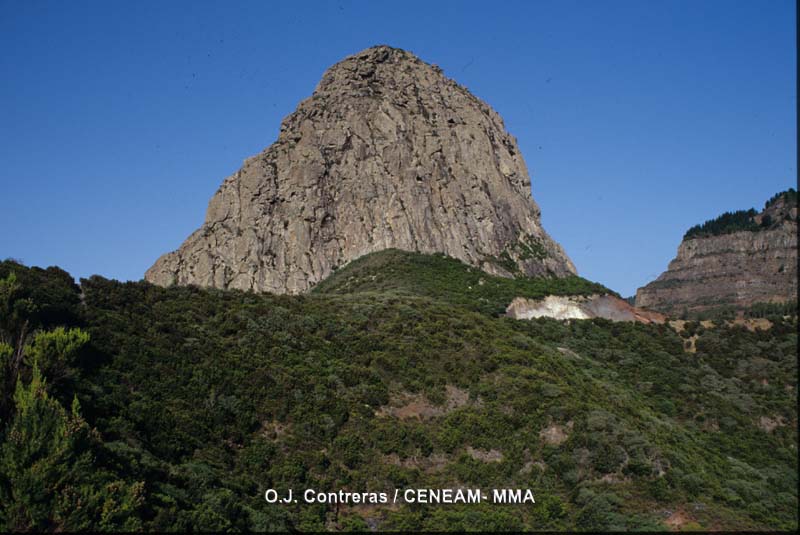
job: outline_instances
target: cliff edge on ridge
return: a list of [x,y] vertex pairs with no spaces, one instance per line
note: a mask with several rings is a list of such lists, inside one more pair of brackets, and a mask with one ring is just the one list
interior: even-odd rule
[[643,307],[676,316],[686,311],[695,312],[721,307],[745,308],[756,303],[781,303],[797,299],[798,284],[797,225],[798,208],[796,191],[791,189],[773,196],[760,213],[753,209],[725,214],[715,219],[689,229],[679,247],[676,258],[670,262],[668,269],[655,280],[637,291],[635,303],[637,307]]

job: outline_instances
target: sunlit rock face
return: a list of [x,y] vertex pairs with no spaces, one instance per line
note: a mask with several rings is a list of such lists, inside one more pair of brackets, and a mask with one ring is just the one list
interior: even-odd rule
[[594,294],[586,296],[561,296],[551,295],[541,299],[531,299],[520,297],[515,298],[506,309],[506,315],[515,319],[532,319],[545,317],[561,320],[603,318],[613,321],[626,321],[644,323],[664,323],[666,318],[663,314],[634,307],[618,297],[611,295]]
[[680,244],[676,258],[671,261],[667,270],[655,280],[637,291],[635,305],[677,316],[685,312],[698,312],[723,306],[742,308],[760,302],[784,302],[798,299],[798,245],[797,204],[788,197],[778,199],[753,218],[754,223],[764,226],[763,230],[734,232],[721,235],[686,239]]
[[529,176],[515,139],[507,133],[498,114],[464,88],[444,76],[439,68],[425,63],[407,51],[379,45],[352,56],[327,69],[312,96],[283,121],[278,140],[260,154],[247,160],[239,171],[225,180],[210,202],[204,224],[175,251],[164,255],[146,272],[145,279],[160,285],[184,284],[293,294],[307,291],[339,267],[367,253],[390,248],[426,253],[443,253],[497,275],[566,276],[577,272],[567,255],[541,228],[539,208],[531,197]]

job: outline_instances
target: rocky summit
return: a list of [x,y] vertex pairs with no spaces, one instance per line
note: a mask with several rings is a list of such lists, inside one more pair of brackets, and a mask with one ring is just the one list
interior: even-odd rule
[[798,215],[797,192],[791,189],[773,196],[760,213],[753,210],[730,212],[687,231],[676,256],[670,263],[668,269],[655,280],[637,291],[635,302],[637,307],[643,307],[677,316],[685,312],[701,312],[723,307],[732,307],[740,310],[758,303],[786,303],[797,299],[798,283]]
[[440,68],[426,63],[407,51],[378,45],[343,60],[326,71],[313,94],[283,121],[277,141],[259,154],[246,160],[242,168],[224,181],[209,203],[204,224],[175,251],[164,255],[145,273],[146,280],[161,285],[184,284],[290,294],[305,292],[341,266],[368,253],[390,248],[423,253],[443,253],[495,275],[568,276],[577,272],[564,251],[542,230],[539,208],[531,196],[529,174],[514,137],[507,133],[500,115],[466,89],[444,76]]

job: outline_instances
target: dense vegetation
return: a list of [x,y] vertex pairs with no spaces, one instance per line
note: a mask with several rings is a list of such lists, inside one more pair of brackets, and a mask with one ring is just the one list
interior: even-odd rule
[[422,296],[444,301],[491,315],[502,315],[514,297],[542,298],[548,295],[587,295],[599,293],[617,294],[601,285],[576,276],[561,278],[508,278],[493,276],[442,254],[424,255],[392,249],[366,255],[348,264],[346,269],[332,275],[314,288],[313,293],[342,295],[375,293],[402,296]]
[[766,209],[772,206],[780,200],[782,200],[787,204],[791,206],[798,206],[798,192],[793,188],[788,188],[790,189],[778,193],[772,196],[765,204],[765,209]]
[[759,302],[746,306],[726,305],[712,306],[699,312],[686,309],[680,314],[680,319],[699,320],[733,320],[737,318],[746,318],[750,319],[761,318],[778,321],[785,316],[798,316],[798,302],[794,300],[782,302]]
[[[749,231],[754,232],[771,228],[781,221],[773,221],[773,219],[769,214],[765,214],[760,221],[756,221],[757,211],[752,209],[727,212],[713,219],[692,227],[684,234],[683,240],[720,235],[743,231]],[[776,194],[765,203],[765,211],[782,199],[788,206],[797,206],[798,200],[796,189],[791,188]],[[788,210],[782,216],[785,220],[791,217]]]
[[714,236],[742,231],[757,231],[762,229],[761,225],[755,222],[753,218],[758,214],[755,209],[746,210],[742,210],[731,212],[726,212],[719,216],[702,224],[691,227],[685,234],[683,238],[685,240],[702,237]]
[[[294,297],[121,283],[94,277],[76,287],[63,271],[0,263],[1,349],[5,406],[0,442],[0,528],[21,530],[130,529],[166,530],[459,529],[613,530],[665,528],[665,521],[682,522],[683,529],[797,529],[797,318],[777,317],[771,330],[753,332],[737,326],[708,329],[690,322],[679,334],[669,327],[604,321],[514,320],[497,315],[511,295],[597,291],[584,280],[498,280],[452,260],[390,251],[353,262],[309,295]],[[390,491],[396,488],[532,488],[536,505],[350,506],[265,503],[264,489]],[[689,336],[695,340],[696,354],[683,351]]]

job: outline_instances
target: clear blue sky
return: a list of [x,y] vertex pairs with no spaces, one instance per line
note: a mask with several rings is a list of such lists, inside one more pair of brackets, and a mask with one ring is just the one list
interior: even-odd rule
[[544,228],[563,245],[582,275],[628,295],[664,271],[687,228],[728,210],[759,207],[775,192],[796,185],[796,92],[795,5],[790,0],[724,1],[688,0],[466,2],[365,1],[299,2],[115,2],[0,0],[0,183],[2,193],[0,258],[14,257],[30,265],[59,265],[77,277],[99,274],[109,278],[138,280],[160,254],[175,249],[203,220],[207,203],[223,179],[276,139],[281,119],[312,92],[325,68],[360,49],[383,43],[410,50],[465,86],[496,109],[516,137],[531,172],[533,195],[542,207]]

